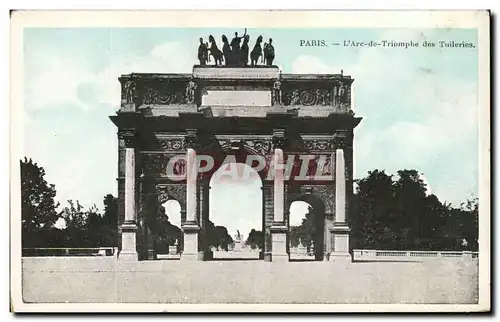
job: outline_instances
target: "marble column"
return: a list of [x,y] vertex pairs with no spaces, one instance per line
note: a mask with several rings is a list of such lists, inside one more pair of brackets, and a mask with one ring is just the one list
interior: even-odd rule
[[335,221],[331,228],[333,240],[333,248],[330,256],[330,260],[350,260],[351,258],[349,251],[349,234],[350,230],[346,222],[346,200],[347,196],[346,189],[346,168],[343,144],[339,144],[335,152]]
[[274,212],[273,223],[271,227],[272,243],[272,262],[281,262],[288,261],[289,259],[287,251],[287,235],[288,229],[284,220],[284,156],[283,150],[279,147],[274,148],[274,204],[273,202]]
[[198,183],[198,221],[200,229],[198,236],[198,242],[199,246],[198,248],[199,260],[211,260],[213,256],[211,250],[208,246],[207,225],[208,221],[209,203],[209,192],[210,188],[207,180],[199,180]]
[[125,149],[125,218],[123,224],[121,225],[122,245],[121,251],[119,255],[119,259],[138,260],[137,245],[136,238],[137,228],[136,205],[136,196],[135,189],[136,185],[135,178],[136,180],[135,167],[135,133],[128,133],[124,136],[126,148]]
[[324,261],[328,261],[330,257],[330,255],[332,251],[332,240],[333,236],[331,231],[334,224],[333,214],[329,213],[325,213],[324,218],[324,254],[323,259]]
[[200,229],[197,220],[197,187],[196,154],[195,150],[192,148],[187,148],[186,161],[187,165],[186,170],[186,220],[182,225],[182,229],[184,233],[184,248],[181,256],[181,260],[199,260],[198,245],[198,234]]
[[271,182],[264,181],[262,189],[263,212],[262,217],[263,222],[264,242],[263,255],[264,261],[268,262],[272,262],[272,245],[271,228],[273,224],[274,219],[274,215],[273,202],[274,204],[273,195],[273,183]]

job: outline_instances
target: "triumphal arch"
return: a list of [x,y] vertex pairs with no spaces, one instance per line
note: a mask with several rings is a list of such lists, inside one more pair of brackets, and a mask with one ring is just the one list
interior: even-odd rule
[[223,165],[228,156],[253,167],[262,179],[262,223],[265,239],[262,257],[268,261],[288,261],[289,207],[294,200],[306,201],[313,207],[320,238],[317,257],[324,260],[349,259],[349,228],[346,222],[346,215],[352,193],[353,130],[361,120],[351,111],[351,77],[343,74],[285,74],[275,65],[210,66],[205,64],[194,66],[191,74],[130,74],[121,76],[121,108],[111,119],[118,128],[118,180],[120,259],[143,259],[154,258],[150,225],[154,224],[159,205],[170,199],[180,202],[183,238],[181,260],[206,260],[210,258],[205,229],[209,218],[209,182],[215,171]]

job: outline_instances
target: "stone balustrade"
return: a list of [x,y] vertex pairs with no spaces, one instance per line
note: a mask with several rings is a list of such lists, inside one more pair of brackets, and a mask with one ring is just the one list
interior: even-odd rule
[[419,261],[429,259],[449,258],[468,259],[478,258],[478,252],[464,251],[405,251],[383,250],[365,250],[355,249],[353,252],[353,260],[356,261]]

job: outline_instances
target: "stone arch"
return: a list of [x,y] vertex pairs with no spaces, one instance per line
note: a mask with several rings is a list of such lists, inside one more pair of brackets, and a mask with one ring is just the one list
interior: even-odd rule
[[169,200],[174,200],[180,203],[181,208],[181,212],[186,210],[186,186],[183,182],[178,184],[157,184],[156,188],[157,192],[157,199],[159,204],[163,204]]
[[296,192],[286,193],[285,211],[287,224],[290,230],[290,208],[293,202],[298,201],[302,201],[308,203],[313,209],[315,218],[314,220],[316,229],[318,232],[322,231],[324,233],[318,233],[318,235],[314,237],[315,245],[315,260],[323,260],[326,240],[326,235],[324,232],[325,228],[325,217],[327,205],[319,195],[314,194],[310,193]]
[[250,156],[261,157],[263,162],[265,162],[265,166],[263,170],[257,171],[263,182],[266,179],[269,168],[269,164],[272,159],[273,154],[272,149],[272,143],[270,139],[261,138],[245,139],[228,139],[220,140],[221,153],[217,155],[216,164],[208,180],[210,180],[212,174],[220,168],[228,155],[234,155],[237,163],[247,164],[247,157]]
[[299,193],[293,193],[287,194],[287,202],[288,206],[287,210],[288,209],[290,204],[296,201],[303,201],[309,204],[313,207],[319,207],[318,209],[322,210],[322,212],[326,212],[326,207],[325,203],[321,197],[317,195],[305,193]]

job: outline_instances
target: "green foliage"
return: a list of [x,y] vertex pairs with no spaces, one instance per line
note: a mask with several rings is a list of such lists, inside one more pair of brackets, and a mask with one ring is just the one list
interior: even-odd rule
[[154,225],[149,225],[150,229],[154,236],[154,248],[157,253],[163,254],[168,253],[169,245],[174,245],[177,240],[178,246],[182,245],[182,236],[183,238],[182,230],[178,227],[170,223],[167,215],[164,206],[159,206],[157,213],[154,219],[150,217],[150,223],[154,221]]
[[383,171],[375,170],[368,173],[367,177],[359,180],[356,192],[350,202],[350,212],[348,218],[352,229],[351,238],[352,248],[400,250],[477,250],[477,235],[478,231],[477,220],[477,200],[469,201],[460,208],[454,208],[447,204],[441,203],[435,195],[426,195],[426,186],[416,170],[402,170],[397,172],[397,179],[387,174]]
[[263,249],[264,247],[264,235],[262,231],[257,231],[254,229],[252,229],[249,234],[245,243],[247,245],[251,247],[251,249],[257,249],[255,248]]
[[25,158],[24,160],[20,160],[21,178],[21,196],[22,228],[22,239],[23,247],[39,247],[43,245],[49,234],[53,230],[53,226],[60,216],[56,209],[60,205],[54,201],[56,194],[55,186],[46,182],[45,177],[45,170],[30,159]]
[[232,237],[229,234],[226,227],[220,226],[215,226],[213,222],[209,221],[208,220],[206,228],[206,234],[207,242],[209,247],[215,247],[215,248],[228,251],[229,247],[234,241]]
[[77,201],[68,200],[68,206],[63,208],[62,215],[66,227],[62,230],[64,238],[59,247],[110,247],[117,246],[117,199],[110,194],[104,197],[105,210],[102,215],[95,205],[85,210],[83,206]]

